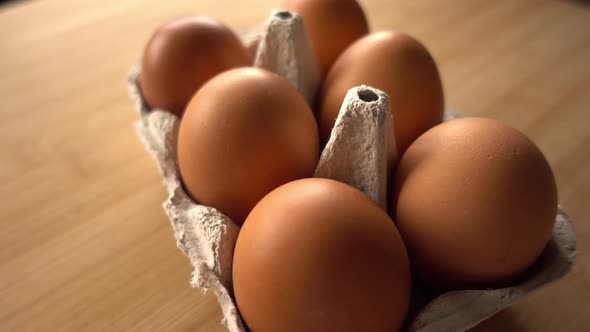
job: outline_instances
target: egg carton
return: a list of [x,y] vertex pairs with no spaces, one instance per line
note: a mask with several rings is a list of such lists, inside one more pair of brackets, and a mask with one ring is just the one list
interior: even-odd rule
[[[217,297],[223,314],[222,322],[230,332],[246,332],[232,294],[232,256],[240,227],[215,208],[196,204],[183,189],[177,165],[176,140],[180,119],[165,110],[149,109],[142,95],[139,78],[141,70],[138,65],[131,69],[128,79],[129,91],[141,116],[135,127],[147,150],[156,161],[169,195],[163,206],[172,224],[178,246],[188,257],[194,269],[190,281],[193,287],[213,291]],[[321,155],[313,177],[331,178],[348,184],[364,192],[381,206],[386,208],[387,176],[397,159],[393,135],[389,96],[382,91],[366,86],[351,88],[346,95],[330,138]],[[413,290],[411,309],[405,327],[406,331],[426,332],[433,331],[463,331],[472,327],[527,295],[561,278],[571,269],[576,253],[575,237],[572,223],[563,210],[559,207],[551,239],[540,257],[524,278],[511,287],[492,289],[456,290],[432,298],[417,285]],[[320,82],[319,70],[300,17],[290,12],[274,12],[263,29],[243,34],[241,39],[249,49],[257,49],[254,65],[274,72],[290,81],[312,105]],[[445,112],[445,122],[458,115]]]

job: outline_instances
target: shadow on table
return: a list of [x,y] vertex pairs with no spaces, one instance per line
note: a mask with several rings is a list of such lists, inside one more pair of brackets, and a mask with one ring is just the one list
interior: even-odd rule
[[514,315],[508,308],[491,317],[474,328],[468,331],[471,332],[493,332],[502,331],[521,332],[527,329],[517,321]]
[[568,2],[574,4],[579,5],[588,9],[590,9],[590,0],[568,0],[565,2]]
[[0,8],[4,7],[4,5],[12,4],[17,3],[22,1],[16,0],[0,0]]

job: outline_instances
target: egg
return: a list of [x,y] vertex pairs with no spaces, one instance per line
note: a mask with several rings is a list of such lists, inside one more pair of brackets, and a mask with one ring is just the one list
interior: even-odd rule
[[431,288],[442,290],[466,288],[481,288],[505,286],[515,279],[535,262],[550,239],[557,209],[557,192],[553,173],[543,154],[530,139],[520,132],[499,121],[481,118],[465,118],[447,122],[431,129],[417,139],[408,149],[401,159],[395,174],[391,199],[392,213],[407,247],[417,275]]
[[140,82],[143,95],[149,107],[170,111],[180,117],[193,94],[201,87],[203,83],[222,71],[250,64],[250,55],[237,36],[228,28],[221,23],[211,18],[203,16],[177,18],[165,24],[156,31],[148,42],[143,55]]
[[295,12],[303,17],[305,29],[310,39],[313,48],[323,77],[325,77],[328,71],[338,56],[353,42],[357,39],[368,33],[369,27],[364,13],[362,8],[356,0],[285,0],[282,5],[283,9]]
[[254,205],[270,191],[287,182],[312,175],[319,157],[319,141],[317,127],[314,117],[306,101],[288,81],[266,70],[253,68],[238,68],[220,74],[206,83],[193,97],[181,122],[178,135],[178,167],[186,191],[199,203],[216,208],[240,225]]
[[368,35],[357,41],[344,51],[335,62],[324,83],[320,95],[318,121],[322,142],[327,142],[346,93],[350,88],[364,84],[384,91],[389,95],[394,123],[394,131],[397,151],[399,155],[419,136],[427,130],[441,122],[444,106],[442,83],[434,60],[422,44],[410,36],[395,31],[383,31]]
[[251,332],[352,331],[392,332],[399,329],[407,313],[411,290],[411,279],[407,254],[401,238],[393,222],[384,211],[365,194],[343,183],[327,179],[314,178],[294,181],[279,187],[263,198],[250,213],[238,236],[233,261],[233,283],[236,302],[245,323]]

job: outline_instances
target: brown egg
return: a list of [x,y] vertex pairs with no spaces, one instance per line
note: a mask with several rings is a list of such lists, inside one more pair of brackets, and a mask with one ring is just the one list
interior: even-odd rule
[[540,150],[522,133],[496,120],[477,118],[467,118],[450,121],[437,126],[426,132],[411,145],[401,159],[395,177],[391,205],[393,214],[408,250],[416,272],[429,286],[442,290],[464,288],[482,288],[506,285],[530,266],[541,253],[550,238],[556,214],[557,202],[556,186],[550,166]]
[[250,57],[248,51],[241,43],[237,36],[228,28],[214,19],[203,16],[178,18],[164,25],[155,32],[148,43],[143,56],[140,80],[141,88],[148,105],[153,109],[162,109],[170,111],[180,117],[193,94],[200,88],[203,83],[222,71],[250,64]]
[[180,124],[178,143],[178,159],[179,169],[187,192],[199,203],[217,208],[235,222],[241,224],[254,205],[265,195],[277,187],[290,181],[312,175],[319,157],[319,142],[317,128],[313,115],[305,100],[288,81],[268,71],[252,68],[239,68],[222,73],[205,84],[192,99]]
[[318,119],[322,141],[327,142],[346,93],[350,88],[363,84],[383,90],[389,95],[394,122],[394,130],[397,150],[400,155],[422,133],[441,122],[444,106],[442,85],[436,65],[429,53],[418,41],[404,34],[391,31],[384,31],[371,34],[357,41],[346,50],[336,61],[325,80],[321,93]]
[[328,71],[338,56],[352,43],[357,39],[368,33],[368,24],[364,13],[358,2],[354,0],[284,0],[282,7],[287,10],[295,12],[303,17],[306,30],[316,54],[322,77],[325,77]]
[[407,313],[411,290],[411,278],[406,250],[394,223],[383,210],[366,195],[350,186],[334,180],[315,178],[295,181],[279,187],[261,200],[251,212],[239,233],[234,255],[233,276],[235,298],[242,317],[252,332],[351,331],[391,332],[399,329]]

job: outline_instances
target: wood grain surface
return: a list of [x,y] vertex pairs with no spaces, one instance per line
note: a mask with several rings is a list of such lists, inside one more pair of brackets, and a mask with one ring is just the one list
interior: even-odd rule
[[[246,1],[114,0],[92,1],[38,0],[0,6],[0,331],[224,331],[214,296],[189,287],[190,263],[176,247],[171,227],[160,205],[167,196],[155,166],[134,133],[132,125],[137,118],[124,86],[129,66],[138,61],[147,38],[161,22],[181,14],[203,13],[219,18],[237,30],[259,26],[279,1]],[[529,135],[545,153],[556,174],[560,201],[576,224],[579,254],[573,271],[561,281],[533,295],[478,326],[474,331],[590,331],[588,308],[590,296],[590,259],[587,253],[590,234],[590,7],[572,2],[548,0],[492,1],[480,0],[420,1],[361,0],[374,31],[391,27],[412,34],[424,42],[440,65],[448,106],[467,115],[478,115],[501,119]]]

